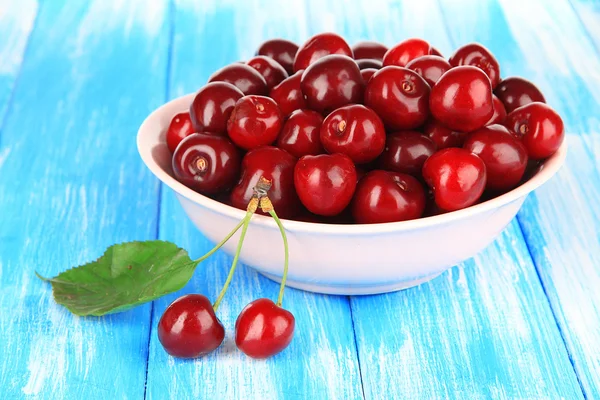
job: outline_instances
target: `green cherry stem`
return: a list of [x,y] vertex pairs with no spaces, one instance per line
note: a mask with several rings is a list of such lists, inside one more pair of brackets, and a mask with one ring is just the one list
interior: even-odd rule
[[243,225],[245,221],[249,214],[251,215],[250,211],[246,215],[228,235],[212,249],[204,255],[196,260],[195,261],[197,264],[203,261],[209,257],[222,247]]
[[289,251],[287,238],[284,227],[281,222],[274,209],[269,211],[269,215],[270,214],[277,224],[281,233],[284,245],[285,258],[284,259],[284,269],[282,278],[277,302],[277,306],[281,307],[283,298],[286,281],[288,272],[289,256]]

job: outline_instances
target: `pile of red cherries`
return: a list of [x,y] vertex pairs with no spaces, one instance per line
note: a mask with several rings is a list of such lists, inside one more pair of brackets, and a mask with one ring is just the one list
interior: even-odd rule
[[513,189],[525,180],[528,172],[557,151],[564,138],[563,122],[534,84],[520,77],[501,78],[499,63],[485,46],[474,43],[462,46],[447,60],[424,39],[408,39],[390,48],[375,42],[360,42],[352,47],[341,37],[333,33],[320,33],[299,47],[288,40],[276,39],[264,42],[251,60],[231,64],[215,72],[195,96],[189,110],[174,117],[167,131],[167,144],[173,155],[173,173],[179,181],[196,191],[238,208],[245,209],[261,176],[272,182],[269,197],[281,218],[324,223],[379,223],[409,220],[465,208]]

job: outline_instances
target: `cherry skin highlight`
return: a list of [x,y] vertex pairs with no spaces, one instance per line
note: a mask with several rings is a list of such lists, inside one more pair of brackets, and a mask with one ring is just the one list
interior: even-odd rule
[[366,59],[377,60],[382,61],[384,56],[388,49],[388,47],[378,42],[370,41],[362,41],[355,44],[352,49],[354,55],[354,59],[359,60]]
[[500,67],[498,62],[489,50],[480,44],[476,43],[470,43],[461,47],[450,57],[449,61],[450,65],[455,66],[469,65],[477,67],[484,71],[490,80],[493,89],[496,87],[500,81]]
[[190,107],[190,118],[195,132],[208,132],[221,135],[227,133],[227,122],[237,101],[244,96],[243,92],[232,84],[224,82],[213,82],[207,84],[198,91]]
[[494,113],[492,117],[486,124],[487,125],[499,124],[503,124],[506,118],[507,113],[503,104],[497,96],[493,94],[493,101]]
[[298,50],[298,45],[288,40],[282,39],[273,39],[264,42],[259,48],[256,55],[261,55],[269,57],[278,62],[290,75],[294,72],[293,66],[294,59]]
[[405,67],[410,61],[422,56],[429,55],[431,50],[431,46],[425,40],[413,38],[414,39],[408,39],[395,45],[386,52],[383,58],[383,65],[386,66],[393,65],[401,67]]
[[277,147],[286,150],[295,157],[299,158],[305,155],[316,155],[324,152],[320,139],[320,130],[323,120],[322,115],[314,111],[308,110],[295,110],[289,117],[285,123],[281,132],[277,140]]
[[227,132],[232,141],[238,146],[247,150],[270,144],[276,140],[283,125],[283,115],[275,102],[271,99],[267,97],[251,95],[241,98],[236,104],[227,124]]
[[176,148],[183,139],[188,136],[195,132],[191,120],[190,114],[188,112],[184,112],[175,115],[171,121],[169,126],[167,130],[166,139],[167,146],[172,154]]
[[266,82],[267,90],[271,90],[271,89],[289,76],[287,72],[278,62],[271,58],[260,55],[254,57],[247,61],[247,65],[248,65],[256,70],[262,75]]
[[416,131],[399,131],[391,134],[387,136],[385,149],[379,159],[381,168],[385,170],[409,174],[418,177],[421,173],[422,167],[427,158],[434,154],[436,150],[436,145],[430,138]]
[[274,87],[270,92],[270,96],[279,106],[284,116],[288,116],[295,110],[308,108],[301,88],[301,79],[304,71],[300,70]]
[[229,83],[235,86],[239,89],[246,95],[265,95],[268,91],[266,82],[262,75],[255,69],[243,63],[234,63],[224,67],[213,73],[209,79],[209,82],[218,82],[220,81]]
[[312,64],[321,58],[326,56],[335,54],[344,55],[352,58],[353,54],[351,49],[345,40],[339,35],[332,33],[322,33],[316,35],[311,38],[300,47],[296,55],[294,62],[294,71],[305,70]]
[[407,64],[405,67],[416,72],[425,79],[425,80],[432,88],[443,74],[452,68],[450,64],[444,59],[440,57],[432,55],[426,55],[414,59]]
[[521,77],[509,77],[501,81],[495,89],[494,94],[501,100],[505,107],[507,113],[511,112],[515,109],[533,102],[546,102],[544,97],[540,90],[531,82]]

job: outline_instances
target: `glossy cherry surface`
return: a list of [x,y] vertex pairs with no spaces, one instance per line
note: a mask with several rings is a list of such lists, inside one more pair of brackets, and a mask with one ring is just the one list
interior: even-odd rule
[[309,108],[322,113],[328,113],[341,106],[352,103],[358,103],[362,101],[364,90],[364,85],[361,73],[356,63],[352,58],[342,55],[330,55],[321,58],[309,66],[304,72],[301,79],[301,84],[302,92],[306,98],[307,105]]
[[370,79],[378,70],[373,68],[368,68],[366,69],[362,69],[361,71],[361,75],[365,84],[367,84]]
[[293,74],[293,65],[294,59],[298,50],[298,45],[288,40],[282,39],[273,39],[264,42],[259,48],[256,55],[263,55],[271,58],[278,62],[289,74]]
[[237,318],[235,326],[235,341],[238,348],[247,355],[253,358],[261,359],[270,357],[277,354],[283,350],[289,345],[293,338],[295,326],[295,319],[292,313],[278,306],[271,299],[261,298],[252,302],[245,307]]
[[366,69],[368,68],[381,69],[382,67],[382,63],[380,60],[368,59],[359,59],[361,60],[356,60],[357,65],[358,65],[360,70]]
[[195,191],[205,194],[217,193],[231,188],[238,177],[240,165],[240,157],[238,149],[224,136],[195,133],[183,139],[173,154],[172,163],[173,172],[178,180]]
[[429,114],[429,103],[430,87],[423,78],[414,71],[400,67],[391,66],[383,68],[375,73],[367,83],[364,98],[364,104],[376,112],[390,130],[405,130],[417,128],[424,123]]
[[503,124],[506,119],[507,113],[503,104],[497,96],[493,94],[493,101],[494,113],[490,120],[485,125],[499,124]]
[[426,82],[432,87],[447,70],[451,69],[451,65],[444,59],[438,56],[430,55],[426,55],[414,59],[407,64],[406,68],[410,69],[416,72],[425,79]]
[[509,113],[515,109],[524,105],[534,102],[546,102],[544,97],[540,90],[531,82],[521,77],[510,77],[502,80],[496,88],[494,92],[497,97],[501,100],[505,107],[507,113]]
[[281,82],[270,91],[270,96],[278,105],[285,117],[287,116],[297,109],[301,109],[308,108],[303,94],[301,88],[300,82],[304,71],[300,70]]
[[168,353],[174,357],[187,358],[195,358],[215,350],[223,341],[225,333],[224,327],[215,314],[211,303],[205,296],[198,294],[189,294],[179,298],[169,305],[162,316],[158,324],[157,330],[159,341]]
[[347,42],[340,36],[334,33],[321,33],[312,37],[299,48],[294,61],[294,71],[298,71],[303,69],[307,69],[310,65],[319,59],[328,55],[336,54],[345,55],[352,58],[353,56],[353,52]]
[[227,123],[227,132],[232,141],[238,146],[247,150],[272,143],[276,140],[283,125],[283,115],[274,100],[270,98],[262,96],[251,95],[241,98],[236,104]]
[[436,48],[432,46],[430,51],[430,55],[432,55],[444,58],[441,52]]
[[188,136],[195,132],[191,120],[189,112],[184,112],[175,115],[171,121],[167,130],[166,136],[166,140],[167,146],[172,154],[176,148],[183,139]]
[[244,96],[243,92],[232,84],[224,82],[212,82],[202,87],[195,96],[190,108],[190,118],[195,132],[208,132],[218,134],[225,134],[227,130],[227,122],[236,103],[240,98]]
[[357,43],[352,47],[353,55],[356,60],[369,59],[382,61],[384,56],[388,49],[387,47],[381,43],[372,41],[362,41]]
[[216,82],[220,81],[229,83],[235,86],[239,89],[246,95],[263,95],[267,94],[267,83],[261,74],[255,69],[245,64],[239,63],[234,63],[221,68],[209,77],[209,82]]
[[504,126],[495,124],[487,126],[476,131],[470,134],[464,145],[465,149],[477,155],[482,159],[486,166],[486,172],[487,178],[486,189],[497,191],[505,191],[513,188],[520,182],[527,166],[528,161],[527,150],[520,140]]
[[420,218],[425,210],[426,198],[424,189],[417,179],[409,175],[400,173],[379,170],[375,170],[366,174],[358,183],[352,203],[352,214],[356,223],[363,224],[381,223],[402,221]]
[[300,203],[294,187],[294,167],[297,159],[285,150],[270,146],[264,146],[249,151],[242,160],[241,175],[239,182],[233,189],[231,193],[231,204],[235,207],[245,210],[253,194],[253,190],[261,176],[271,181],[272,185],[269,191],[269,197],[279,217],[286,218],[294,216],[300,210]]
[[422,167],[426,159],[436,152],[436,144],[428,137],[416,131],[401,131],[387,135],[385,148],[379,159],[381,168],[385,170],[409,174],[418,177],[421,173]]
[[447,148],[437,152],[427,159],[423,167],[423,177],[433,192],[436,204],[443,210],[450,211],[458,210],[475,204],[481,196],[486,186],[486,169],[483,160],[469,151],[461,148]]
[[285,123],[277,140],[277,147],[284,149],[294,156],[299,158],[305,155],[316,155],[324,152],[320,139],[320,130],[323,120],[322,115],[312,110],[295,110],[289,117]]
[[356,169],[353,162],[347,155],[339,154],[323,154],[315,156],[305,156],[299,159],[295,167],[294,176],[295,188],[302,203],[312,213],[324,216],[333,216],[341,213],[349,204],[353,196],[357,181]]
[[248,65],[256,70],[262,75],[266,82],[267,90],[271,89],[289,76],[287,72],[277,61],[269,57],[260,55],[254,57],[247,61],[247,65]]
[[386,137],[385,128],[379,116],[372,110],[362,105],[352,104],[337,109],[326,117],[321,127],[320,138],[323,146],[328,153],[341,153],[347,155],[357,164],[367,163],[377,158],[384,149]]
[[491,81],[492,88],[496,87],[500,81],[500,67],[498,62],[489,50],[480,44],[476,43],[470,43],[461,47],[450,57],[449,62],[452,66],[457,66],[468,65],[477,67],[484,71]]
[[490,119],[494,112],[492,100],[492,91],[490,81],[486,74],[479,68],[471,66],[460,66],[451,69],[443,75],[432,89],[429,101],[431,114],[439,121],[451,129],[464,132],[469,132],[483,127]]
[[412,38],[399,43],[388,50],[384,56],[383,61],[383,65],[386,66],[393,65],[403,67],[416,58],[430,54],[431,48],[430,44],[422,39]]
[[549,157],[557,151],[564,139],[564,125],[560,116],[549,106],[544,103],[534,102],[518,108],[509,113],[506,119],[505,125],[523,139],[523,143],[527,149],[528,156],[532,159],[537,160]]
[[439,150],[450,147],[462,147],[468,135],[468,133],[453,130],[448,128],[435,119],[430,119],[424,126],[423,130],[425,135],[426,135],[435,143],[437,150]]

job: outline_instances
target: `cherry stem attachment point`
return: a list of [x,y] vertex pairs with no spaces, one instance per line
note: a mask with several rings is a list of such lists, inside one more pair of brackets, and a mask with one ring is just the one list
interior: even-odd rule
[[284,261],[284,269],[282,278],[280,286],[280,289],[276,305],[281,308],[284,293],[287,276],[288,272],[289,256],[289,250],[287,238],[284,227],[281,222],[274,209],[268,211],[277,224],[280,230],[283,239],[285,256]]

